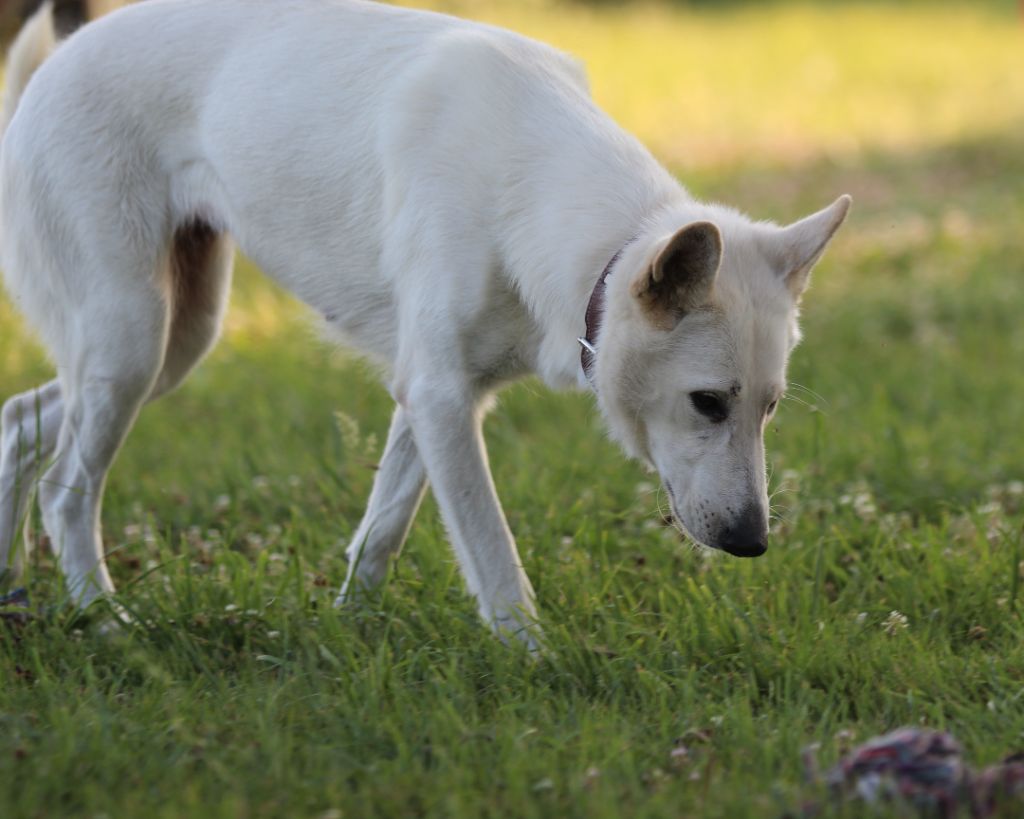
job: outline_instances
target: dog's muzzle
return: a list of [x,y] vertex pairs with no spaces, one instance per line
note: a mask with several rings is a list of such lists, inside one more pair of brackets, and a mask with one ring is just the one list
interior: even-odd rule
[[759,506],[752,504],[746,507],[740,515],[729,525],[722,527],[713,542],[708,543],[694,536],[684,523],[678,512],[678,503],[671,483],[663,478],[663,483],[669,495],[673,517],[677,525],[685,535],[707,547],[713,548],[738,557],[759,557],[767,551],[768,528],[766,519]]

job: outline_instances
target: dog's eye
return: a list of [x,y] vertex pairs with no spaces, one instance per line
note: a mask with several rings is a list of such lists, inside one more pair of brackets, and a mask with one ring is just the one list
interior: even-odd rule
[[723,421],[728,417],[728,408],[722,397],[715,393],[711,392],[692,392],[689,397],[693,406],[699,413],[715,423]]

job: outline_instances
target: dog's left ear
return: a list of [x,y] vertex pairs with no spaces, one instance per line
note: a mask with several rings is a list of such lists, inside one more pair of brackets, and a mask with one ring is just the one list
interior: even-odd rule
[[831,238],[844,221],[853,199],[844,194],[826,208],[772,234],[770,240],[769,257],[773,266],[785,282],[794,299],[798,301],[809,283],[810,272],[822,255]]
[[672,330],[684,315],[707,301],[720,265],[722,253],[722,236],[717,226],[709,222],[697,222],[685,226],[671,236],[657,252],[651,264],[631,282],[630,292],[640,306],[645,316],[656,328],[667,331]]

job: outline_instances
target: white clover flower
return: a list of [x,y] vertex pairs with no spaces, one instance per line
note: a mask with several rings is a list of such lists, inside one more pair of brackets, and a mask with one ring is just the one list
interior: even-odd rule
[[858,517],[865,521],[870,521],[874,520],[877,514],[877,508],[871,495],[869,492],[858,492],[853,499],[853,504],[854,510]]
[[883,629],[891,636],[909,628],[909,620],[905,615],[894,609],[882,624]]

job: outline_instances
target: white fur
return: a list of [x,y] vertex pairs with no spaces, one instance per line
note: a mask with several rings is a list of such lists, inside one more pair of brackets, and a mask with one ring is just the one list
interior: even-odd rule
[[[694,200],[644,149],[593,104],[579,64],[552,48],[506,31],[445,16],[349,0],[149,0],[93,23],[60,46],[30,81],[3,140],[0,161],[0,247],[10,293],[40,333],[57,363],[58,381],[9,401],[4,409],[0,559],[27,502],[27,484],[51,457],[39,490],[45,525],[58,551],[73,596],[83,604],[112,588],[99,541],[99,507],[106,472],[142,404],[179,383],[216,337],[230,276],[230,237],[271,276],[320,312],[343,338],[381,364],[398,406],[368,509],[349,550],[351,568],[339,601],[384,577],[388,558],[400,549],[429,478],[468,586],[486,620],[502,630],[535,620],[533,594],[491,481],[481,431],[484,400],[503,382],[533,372],[555,387],[586,387],[577,345],[592,287],[610,257],[629,243],[609,280],[594,379],[597,398],[612,435],[632,454],[656,466],[671,487],[675,514],[698,541],[721,546],[742,508],[766,515],[762,434],[766,405],[784,389],[785,362],[796,339],[796,303],[811,266],[846,213],[848,198],[788,231]],[[702,272],[712,286],[668,327],[632,294],[678,229],[696,221],[712,221],[724,245]],[[24,29],[8,76],[24,83],[48,34],[45,11]],[[693,409],[688,392],[731,389],[729,420],[715,425]],[[666,262],[684,290],[692,260],[674,257]],[[39,440],[38,453],[26,452],[18,440]]]

